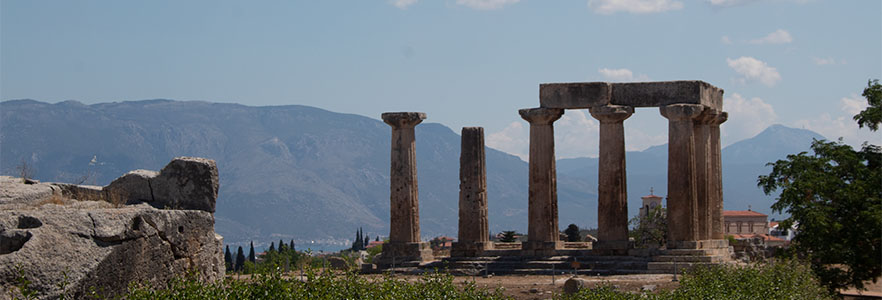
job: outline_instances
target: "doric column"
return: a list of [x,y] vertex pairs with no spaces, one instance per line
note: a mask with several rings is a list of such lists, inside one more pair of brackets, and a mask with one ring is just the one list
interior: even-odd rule
[[460,179],[458,240],[452,246],[451,255],[456,257],[465,256],[479,256],[482,251],[490,248],[489,237],[485,153],[483,127],[463,127],[461,134]]
[[392,127],[391,137],[390,178],[390,227],[389,244],[384,245],[383,258],[390,260],[397,257],[399,261],[414,260],[423,261],[431,259],[431,250],[426,243],[420,243],[419,209],[414,127],[427,117],[425,113],[411,112],[382,113],[382,120]]
[[711,122],[709,127],[710,133],[711,165],[711,183],[712,207],[712,239],[722,240],[725,239],[725,227],[723,223],[723,192],[722,179],[721,156],[720,129],[720,125],[726,121],[728,117],[728,112],[722,112],[717,114],[713,122]]
[[712,233],[712,224],[713,200],[716,196],[713,195],[711,167],[712,167],[711,154],[710,124],[720,112],[706,107],[703,112],[693,120],[693,126],[695,145],[695,170],[697,203],[698,239],[703,240],[711,239]]
[[559,119],[564,114],[562,109],[543,108],[519,109],[520,116],[530,124],[529,176],[528,241],[522,245],[526,255],[550,255],[559,245],[556,176],[553,122]]
[[702,105],[688,104],[675,104],[661,107],[659,112],[669,120],[669,127],[668,172],[667,176],[668,184],[668,248],[692,248],[697,247],[698,233],[698,220],[695,165],[695,144],[693,128],[693,119],[705,109]]
[[598,173],[598,242],[594,245],[594,249],[628,249],[628,243],[627,177],[626,172],[625,143],[623,121],[632,115],[634,111],[633,107],[611,105],[589,108],[590,114],[600,122],[599,160]]

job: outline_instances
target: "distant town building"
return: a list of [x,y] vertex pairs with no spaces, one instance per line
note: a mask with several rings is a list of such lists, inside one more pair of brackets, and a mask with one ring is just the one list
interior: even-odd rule
[[650,191],[650,195],[645,196],[641,197],[642,201],[642,205],[639,210],[639,217],[642,218],[646,216],[650,210],[654,208],[662,205],[663,197],[659,196],[653,194],[653,190],[651,187]]
[[790,229],[781,227],[779,222],[773,221],[769,221],[769,235],[788,241],[792,240],[796,234],[798,230],[797,229],[797,224],[793,224]]
[[738,240],[757,238],[762,238],[768,246],[784,246],[789,241],[780,237],[770,234],[770,223],[767,215],[749,209],[744,211],[730,210],[723,211],[723,216],[726,235],[729,235]]

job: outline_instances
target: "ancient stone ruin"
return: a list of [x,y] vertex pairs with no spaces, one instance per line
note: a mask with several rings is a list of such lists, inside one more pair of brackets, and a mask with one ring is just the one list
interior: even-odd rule
[[[724,238],[721,166],[720,125],[727,120],[727,113],[722,111],[723,90],[701,81],[670,81],[664,82],[613,83],[601,82],[540,84],[540,107],[519,110],[521,117],[530,123],[528,221],[528,240],[517,249],[497,249],[488,237],[486,173],[482,127],[463,127],[460,177],[459,222],[459,239],[453,246],[451,257],[445,259],[444,265],[454,268],[482,264],[487,268],[497,265],[499,271],[543,272],[553,268],[581,269],[594,273],[622,273],[665,272],[698,264],[730,262],[728,242]],[[624,121],[632,115],[635,107],[658,107],[661,115],[668,119],[668,241],[664,250],[633,249],[633,243],[628,238],[627,183],[625,153]],[[559,233],[553,123],[568,109],[586,109],[600,122],[598,204],[598,240],[587,249],[569,247],[559,239]],[[383,113],[383,120],[392,127],[391,186],[391,222],[389,252],[384,245],[382,268],[394,257],[401,266],[437,266],[420,241],[414,139],[414,127],[427,117],[423,112]]]
[[62,295],[79,299],[94,292],[105,297],[123,294],[131,283],[163,287],[171,279],[192,273],[202,280],[213,281],[223,279],[225,269],[222,250],[222,237],[214,232],[214,212],[218,189],[218,173],[214,160],[189,157],[180,157],[173,160],[159,172],[138,170],[127,173],[105,187],[33,182],[25,184],[21,178],[0,176],[0,285],[5,292],[0,294],[0,299],[17,295],[22,287],[21,278],[30,281],[28,288],[40,298],[57,298]]

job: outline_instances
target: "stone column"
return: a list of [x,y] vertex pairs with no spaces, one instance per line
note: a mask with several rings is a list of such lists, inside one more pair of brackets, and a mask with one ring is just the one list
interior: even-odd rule
[[609,105],[589,108],[590,114],[600,121],[600,132],[598,178],[598,241],[593,248],[600,250],[625,250],[629,249],[628,234],[628,223],[625,146],[623,121],[632,115],[634,111],[633,107]]
[[556,176],[553,123],[563,115],[563,109],[541,108],[519,109],[520,116],[530,124],[529,176],[528,241],[522,247],[524,255],[553,255],[556,249],[560,247],[558,223]]
[[470,256],[480,256],[484,250],[491,249],[492,245],[489,241],[488,212],[485,154],[483,127],[463,127],[461,134],[460,177],[459,212],[459,218],[458,241],[452,244],[451,256],[457,257]]
[[712,239],[721,240],[725,239],[726,226],[724,226],[723,213],[724,208],[723,203],[723,194],[722,177],[721,158],[720,125],[726,121],[728,117],[728,112],[720,112],[710,124],[710,138],[711,160],[711,182],[712,208]]
[[695,168],[697,207],[698,214],[697,218],[698,226],[698,240],[705,240],[711,239],[712,231],[712,199],[716,197],[713,195],[711,171],[712,164],[711,157],[710,128],[709,124],[715,119],[719,112],[710,108],[706,108],[703,112],[693,120],[693,126],[695,145]]
[[383,248],[383,258],[391,260],[394,256],[399,262],[416,260],[421,261],[431,260],[432,255],[428,244],[420,240],[418,191],[414,127],[420,123],[426,118],[425,113],[411,112],[382,113],[383,121],[392,127],[391,139],[390,198],[390,228],[389,243]]
[[695,165],[695,145],[693,127],[693,118],[697,117],[704,109],[702,105],[690,104],[674,104],[660,107],[660,113],[669,120],[669,127],[668,172],[667,176],[668,184],[668,248],[698,248],[698,228]]

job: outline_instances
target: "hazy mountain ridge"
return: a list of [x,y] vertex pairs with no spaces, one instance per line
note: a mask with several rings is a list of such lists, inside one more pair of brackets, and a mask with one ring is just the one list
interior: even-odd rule
[[[71,182],[84,174],[92,173],[89,183],[104,185],[125,172],[135,169],[159,169],[175,156],[200,156],[216,159],[220,171],[221,187],[217,208],[217,231],[232,243],[283,239],[312,240],[348,239],[357,226],[372,236],[388,234],[389,203],[388,199],[390,128],[379,120],[357,115],[336,113],[312,107],[295,105],[261,107],[192,101],[150,100],[87,105],[74,101],[51,104],[30,100],[0,101],[0,172],[16,175],[15,167],[23,160],[34,166],[38,180]],[[459,134],[441,124],[425,123],[417,126],[417,158],[422,230],[424,237],[457,234]],[[810,139],[798,150],[800,142],[810,135],[790,128],[774,126],[756,137],[732,145],[723,150],[727,209],[745,209],[745,203],[767,208],[770,202],[755,186],[756,176],[766,162],[762,158],[807,150]],[[526,232],[527,216],[527,164],[516,157],[493,149],[487,149],[490,226],[492,231],[515,229]],[[558,160],[558,189],[561,227],[572,222],[586,227],[596,224],[597,159],[579,158]],[[666,145],[627,154],[630,214],[636,214],[640,196],[647,195],[651,186],[661,196],[666,188]],[[786,145],[766,144],[768,140],[779,141],[790,136],[795,140]],[[773,149],[755,159],[750,154],[765,148]],[[731,167],[730,157],[737,158],[739,168]]]

